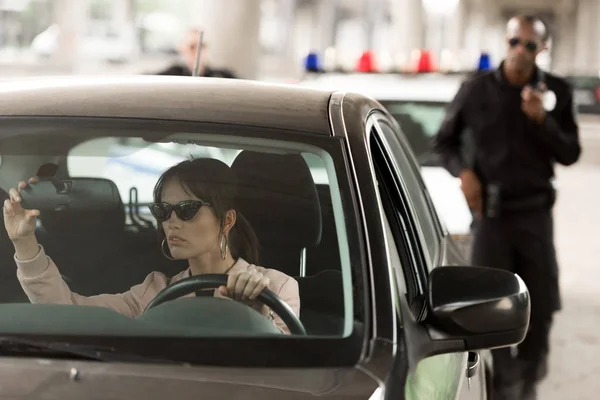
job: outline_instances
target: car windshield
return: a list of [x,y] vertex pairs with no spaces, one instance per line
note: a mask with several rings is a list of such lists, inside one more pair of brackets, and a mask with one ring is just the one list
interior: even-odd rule
[[[37,180],[22,190],[20,202],[13,201],[4,215],[6,228],[0,238],[3,273],[0,290],[0,335],[13,334],[179,338],[293,336],[303,334],[293,320],[298,318],[308,337],[348,337],[354,325],[353,281],[346,224],[349,219],[343,205],[344,190],[337,182],[344,170],[343,154],[333,138],[222,125],[108,121],[92,122],[57,118],[43,122],[5,119],[0,126],[0,191],[6,199],[19,182],[37,176]],[[257,294],[263,284],[276,296],[253,298],[244,290],[253,280]],[[201,278],[164,297],[159,297],[180,281]],[[238,276],[233,286],[218,279],[225,273]],[[40,211],[38,219],[26,217],[36,209]]]
[[402,130],[406,136],[421,166],[439,166],[438,158],[431,152],[431,143],[433,138],[436,134],[445,116],[445,109],[448,103],[438,102],[406,101],[381,101],[381,103],[399,123]]

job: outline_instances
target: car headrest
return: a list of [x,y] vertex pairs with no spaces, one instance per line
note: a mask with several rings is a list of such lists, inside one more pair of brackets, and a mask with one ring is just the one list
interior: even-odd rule
[[111,180],[100,178],[79,178],[70,178],[74,185],[85,186],[86,190],[91,198],[90,207],[86,209],[85,204],[79,204],[76,209],[70,208],[54,211],[42,211],[39,218],[42,227],[48,232],[62,233],[72,231],[88,231],[99,235],[125,231],[125,212],[123,203],[116,184]]
[[273,154],[244,150],[237,156],[231,167],[238,177],[238,207],[256,231],[261,244],[280,244],[302,248],[318,244],[321,239],[322,222],[320,205],[316,187],[309,168],[301,154]]

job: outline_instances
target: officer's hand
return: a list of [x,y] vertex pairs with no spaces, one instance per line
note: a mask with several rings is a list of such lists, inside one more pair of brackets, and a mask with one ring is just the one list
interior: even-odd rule
[[479,180],[474,171],[470,169],[466,169],[460,173],[461,187],[466,199],[469,206],[475,213],[478,218],[481,218],[483,209],[482,193],[482,189],[481,184]]
[[524,113],[531,119],[541,124],[545,117],[545,110],[543,106],[543,93],[546,89],[545,85],[541,84],[540,90],[534,90],[531,86],[527,86],[523,89],[521,94],[522,98],[522,105],[521,107]]

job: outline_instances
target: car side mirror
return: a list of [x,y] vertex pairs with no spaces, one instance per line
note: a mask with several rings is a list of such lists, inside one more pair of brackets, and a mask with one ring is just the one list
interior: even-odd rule
[[446,336],[464,342],[464,350],[473,350],[511,346],[519,343],[524,339],[528,329],[530,313],[530,297],[526,285],[518,275],[502,270],[483,267],[448,266],[433,269],[430,275],[428,298],[430,314],[427,322]]

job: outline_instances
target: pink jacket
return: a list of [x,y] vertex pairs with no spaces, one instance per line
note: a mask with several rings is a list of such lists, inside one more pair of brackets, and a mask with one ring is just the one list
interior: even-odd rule
[[[138,317],[154,297],[171,282],[172,283],[190,276],[190,270],[187,269],[169,279],[161,272],[151,272],[142,283],[131,287],[129,291],[118,294],[103,294],[87,297],[72,292],[62,277],[56,265],[40,245],[40,252],[32,260],[19,260],[14,256],[17,267],[17,276],[24,291],[32,303],[77,304],[75,305],[101,306],[111,308],[129,317]],[[300,302],[298,284],[296,280],[279,271],[271,269],[266,269],[265,274],[270,280],[269,288],[291,307],[295,314],[299,317]],[[240,258],[233,266],[230,271],[248,268],[251,264]],[[290,332],[279,316],[275,315],[274,323],[285,333]],[[194,293],[184,297],[194,297]],[[216,291],[215,296],[222,297]]]

